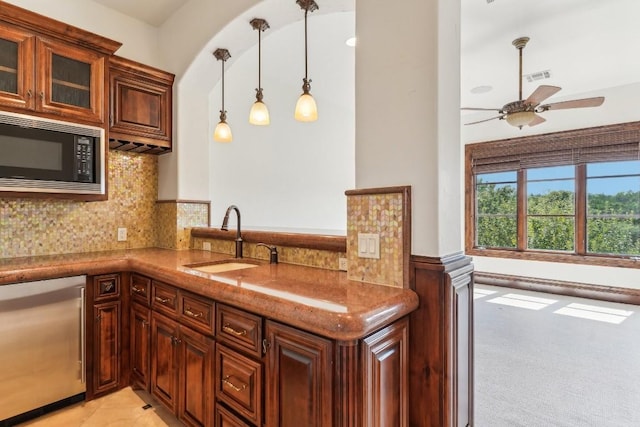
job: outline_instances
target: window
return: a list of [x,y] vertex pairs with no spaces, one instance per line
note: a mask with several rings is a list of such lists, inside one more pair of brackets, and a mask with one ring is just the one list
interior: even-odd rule
[[640,122],[467,145],[466,150],[466,228],[466,251],[477,255],[623,266],[635,266],[636,260],[640,260]]

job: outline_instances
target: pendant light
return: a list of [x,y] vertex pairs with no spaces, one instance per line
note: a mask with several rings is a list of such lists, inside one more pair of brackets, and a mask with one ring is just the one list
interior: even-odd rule
[[305,33],[304,37],[305,41],[305,75],[302,88],[303,92],[297,102],[295,110],[295,119],[299,121],[308,122],[317,120],[317,107],[315,101],[310,93],[310,84],[311,80],[308,79],[307,36],[307,17],[308,13],[317,10],[318,6],[314,0],[297,0],[297,4],[305,11],[304,19],[305,29]]
[[261,84],[261,33],[270,27],[266,20],[258,18],[254,18],[250,22],[253,29],[258,30],[258,87],[256,90],[256,100],[252,106],[249,117],[249,122],[254,125],[269,125],[270,121],[269,112],[267,107],[263,102],[263,96]]
[[214,51],[214,55],[216,59],[222,61],[222,108],[220,111],[220,121],[217,125],[214,132],[214,141],[226,143],[232,141],[232,135],[231,130],[229,126],[226,122],[226,111],[224,108],[224,65],[226,61],[231,57],[228,50],[219,48]]

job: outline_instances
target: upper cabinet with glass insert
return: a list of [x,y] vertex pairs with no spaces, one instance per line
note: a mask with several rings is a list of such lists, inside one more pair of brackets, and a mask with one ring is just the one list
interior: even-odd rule
[[119,47],[119,43],[0,1],[0,108],[18,112],[26,110],[51,117],[67,120],[76,120],[94,123],[104,123],[107,100],[107,58]]

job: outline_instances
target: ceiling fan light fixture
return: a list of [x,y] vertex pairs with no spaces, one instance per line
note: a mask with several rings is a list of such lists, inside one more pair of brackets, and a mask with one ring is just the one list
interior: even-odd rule
[[515,127],[521,128],[526,125],[528,125],[536,118],[535,112],[531,111],[523,111],[519,112],[515,112],[507,114],[506,118],[506,122]]

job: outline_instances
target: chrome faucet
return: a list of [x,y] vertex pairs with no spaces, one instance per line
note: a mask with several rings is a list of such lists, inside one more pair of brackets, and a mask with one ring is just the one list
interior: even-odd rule
[[235,242],[235,258],[243,258],[243,241],[241,235],[241,217],[240,212],[238,207],[234,205],[230,205],[227,209],[222,223],[221,230],[228,231],[228,222],[231,209],[236,212],[237,220],[237,230]]

